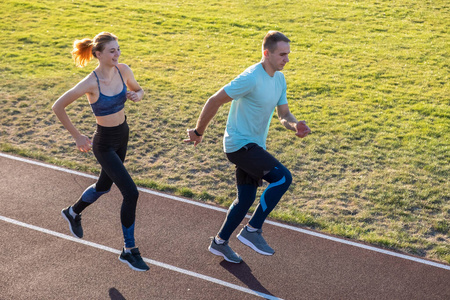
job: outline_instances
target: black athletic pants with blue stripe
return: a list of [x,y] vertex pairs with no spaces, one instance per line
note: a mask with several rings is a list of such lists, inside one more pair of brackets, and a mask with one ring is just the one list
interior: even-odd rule
[[236,165],[236,173],[237,197],[228,210],[226,218],[218,234],[221,239],[228,240],[233,232],[239,225],[242,221],[255,200],[256,196],[257,188],[262,185],[262,179],[270,183],[261,196],[260,201],[249,222],[252,227],[259,229],[261,228],[266,218],[275,207],[283,195],[288,189],[292,181],[292,177],[290,171],[269,153],[265,149],[254,143],[250,143],[234,153],[226,153],[228,160]]

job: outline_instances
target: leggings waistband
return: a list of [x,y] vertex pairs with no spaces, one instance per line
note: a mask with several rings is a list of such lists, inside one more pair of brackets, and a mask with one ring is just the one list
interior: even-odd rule
[[127,130],[128,126],[127,122],[127,118],[125,116],[125,119],[123,123],[119,125],[110,127],[103,126],[99,124],[97,124],[97,127],[96,132],[99,133],[111,134],[115,133],[119,133],[123,131],[123,130]]

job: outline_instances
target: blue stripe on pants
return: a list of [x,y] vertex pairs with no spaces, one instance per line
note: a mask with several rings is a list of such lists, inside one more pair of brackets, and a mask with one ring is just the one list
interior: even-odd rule
[[262,194],[261,196],[260,203],[263,211],[266,211],[267,207],[267,205],[265,199],[265,193],[270,189],[277,186],[284,184],[286,181],[286,179],[284,175],[279,181],[271,183]]

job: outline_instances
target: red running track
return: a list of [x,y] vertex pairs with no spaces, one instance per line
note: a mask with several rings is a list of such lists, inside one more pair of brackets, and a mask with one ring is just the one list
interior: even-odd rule
[[300,299],[450,299],[450,266],[416,257],[393,252],[270,221],[264,225],[264,235],[276,252],[274,256],[262,256],[240,243],[233,234],[229,244],[245,259],[243,263],[237,265],[226,262],[208,252],[209,237],[215,235],[226,214],[223,209],[190,200],[141,189],[136,220],[136,239],[142,255],[151,267],[149,272],[134,272],[117,259],[123,243],[119,216],[121,199],[117,187],[83,212],[84,239],[71,237],[66,221],[60,215],[61,209],[73,203],[87,186],[96,181],[92,176],[5,154],[0,153],[0,247],[1,251],[0,278],[0,299]]

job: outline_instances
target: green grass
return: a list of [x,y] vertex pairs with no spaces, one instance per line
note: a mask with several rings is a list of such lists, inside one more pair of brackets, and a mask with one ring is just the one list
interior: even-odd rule
[[[305,119],[314,132],[306,139],[297,139],[274,118],[268,140],[268,149],[293,172],[294,183],[270,217],[333,234],[450,263],[450,198],[449,175],[450,158],[449,21],[450,5],[445,0],[427,1],[309,1],[213,1],[194,0],[162,2],[152,1],[19,1],[5,0],[0,3],[2,12],[0,29],[0,150],[13,153],[96,174],[99,167],[92,154],[77,153],[73,141],[52,113],[51,106],[58,97],[93,70],[95,61],[83,69],[75,68],[70,56],[71,46],[75,38],[92,37],[100,31],[111,31],[118,36],[122,51],[121,61],[131,66],[146,95],[143,102],[127,104],[128,121],[132,130],[127,166],[139,185],[226,206],[235,198],[233,168],[222,153],[222,137],[229,105],[222,107],[206,132],[203,144],[195,148],[182,142],[187,128],[192,127],[206,99],[250,65],[259,61],[261,40],[268,30],[276,28],[292,39],[290,61],[285,70],[291,111],[300,119]],[[67,109],[77,128],[88,135],[94,134],[95,120],[83,97]]]

